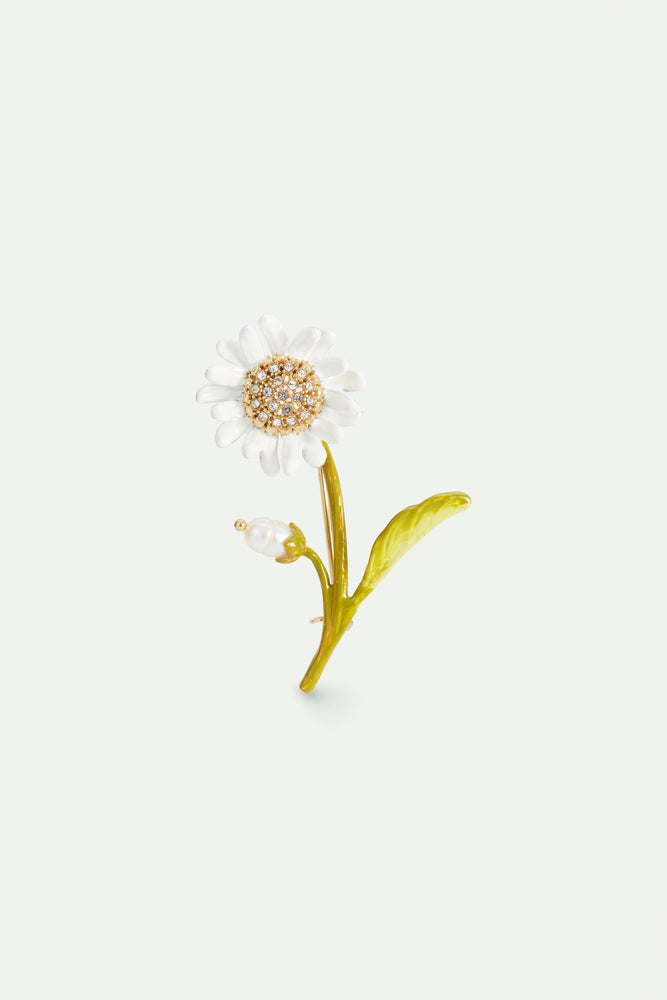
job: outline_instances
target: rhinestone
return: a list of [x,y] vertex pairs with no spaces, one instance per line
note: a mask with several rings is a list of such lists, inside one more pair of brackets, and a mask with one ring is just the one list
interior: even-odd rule
[[283,356],[272,355],[246,373],[243,390],[243,405],[246,415],[250,417],[253,425],[272,434],[279,435],[299,433],[311,425],[321,411],[324,400],[324,388],[319,377],[309,362]]

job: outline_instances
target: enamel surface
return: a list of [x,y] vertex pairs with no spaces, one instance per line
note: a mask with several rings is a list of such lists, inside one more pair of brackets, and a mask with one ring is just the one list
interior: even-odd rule
[[324,463],[326,455],[322,442],[337,444],[343,439],[343,427],[354,425],[361,418],[361,409],[350,394],[364,386],[363,376],[349,369],[346,360],[331,355],[337,339],[331,330],[314,326],[303,328],[291,341],[280,320],[265,313],[256,324],[243,327],[237,340],[221,339],[216,346],[221,361],[205,372],[207,383],[197,391],[197,401],[212,404],[211,415],[217,421],[216,442],[222,448],[240,440],[243,457],[259,459],[262,470],[271,477],[282,471],[291,476],[302,463],[318,468]]

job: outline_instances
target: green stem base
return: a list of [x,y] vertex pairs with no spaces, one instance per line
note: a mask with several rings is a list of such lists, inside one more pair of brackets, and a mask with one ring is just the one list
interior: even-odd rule
[[300,689],[306,693],[311,693],[317,684],[326,665],[339,642],[349,627],[357,608],[357,602],[345,597],[334,620],[326,615],[319,647],[300,684]]

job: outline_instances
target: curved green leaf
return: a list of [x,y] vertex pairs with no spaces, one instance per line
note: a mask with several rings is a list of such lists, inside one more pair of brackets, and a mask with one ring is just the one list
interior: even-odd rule
[[468,507],[472,501],[465,493],[447,493],[435,495],[416,505],[408,507],[400,512],[392,519],[374,542],[363,578],[352,600],[365,598],[377,585],[401,557],[424,536],[441,522]]

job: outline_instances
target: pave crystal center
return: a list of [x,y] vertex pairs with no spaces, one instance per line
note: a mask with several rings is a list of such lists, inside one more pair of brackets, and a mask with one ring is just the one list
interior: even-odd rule
[[255,426],[270,434],[284,435],[302,432],[310,426],[322,409],[325,392],[322,382],[309,363],[286,355],[275,355],[268,357],[248,371],[244,382],[242,400],[245,412]]

